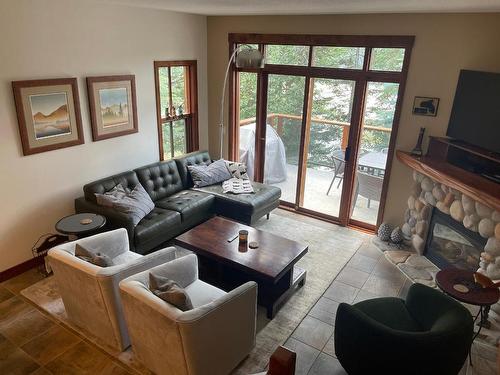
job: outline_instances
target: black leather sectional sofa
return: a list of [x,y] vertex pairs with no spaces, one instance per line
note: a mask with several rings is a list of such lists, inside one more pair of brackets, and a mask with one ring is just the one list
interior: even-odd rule
[[[127,229],[131,250],[143,254],[150,252],[165,242],[215,215],[220,215],[250,225],[278,206],[281,193],[280,188],[253,182],[255,193],[238,195],[223,194],[221,184],[200,188],[194,188],[187,166],[192,165],[208,164],[212,161],[207,151],[197,151],[176,159],[155,163],[95,181],[84,186],[84,196],[75,200],[75,212],[92,212],[106,216],[108,229],[123,227]],[[103,193],[112,189],[119,184],[126,188],[133,189],[140,182],[155,204],[155,208],[135,226],[127,215],[108,207],[97,205],[94,193]]]

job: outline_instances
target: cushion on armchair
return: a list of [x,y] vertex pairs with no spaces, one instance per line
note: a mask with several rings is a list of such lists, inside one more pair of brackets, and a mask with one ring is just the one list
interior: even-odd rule
[[184,289],[180,286],[174,281],[162,276],[156,275],[149,273],[149,287],[152,292],[158,297],[166,302],[171,304],[177,307],[182,311],[187,311],[193,309],[193,305],[189,296]]
[[75,243],[75,256],[83,260],[98,266],[102,267],[106,267],[113,266],[114,264],[111,258],[108,256],[99,252],[93,252],[80,245],[79,243]]

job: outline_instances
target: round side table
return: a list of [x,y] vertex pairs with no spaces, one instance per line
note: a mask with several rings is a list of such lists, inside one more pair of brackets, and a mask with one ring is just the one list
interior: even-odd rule
[[[495,304],[500,299],[500,291],[496,288],[484,288],[474,280],[474,272],[467,270],[463,270],[454,268],[450,268],[439,271],[436,275],[436,282],[439,288],[443,290],[447,294],[459,301],[472,305],[479,306],[479,311],[474,320],[474,324],[480,316],[478,331],[473,336],[471,343],[471,348],[474,341],[480,333],[482,327],[489,325],[488,319],[488,315],[491,305]],[[469,361],[472,366],[471,352],[469,350]]]
[[79,238],[87,236],[95,232],[106,224],[106,219],[104,216],[92,213],[81,213],[67,216],[61,219],[56,223],[55,228],[58,232],[64,234],[69,235],[73,235]]

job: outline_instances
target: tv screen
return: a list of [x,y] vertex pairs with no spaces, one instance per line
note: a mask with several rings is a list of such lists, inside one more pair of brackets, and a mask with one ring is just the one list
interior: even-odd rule
[[493,152],[500,153],[500,73],[493,73],[465,70],[461,70],[457,87],[447,132],[447,136],[485,149]]

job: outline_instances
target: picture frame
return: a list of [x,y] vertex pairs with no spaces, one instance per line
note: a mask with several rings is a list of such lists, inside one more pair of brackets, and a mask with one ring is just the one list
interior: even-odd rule
[[412,111],[414,115],[429,116],[435,117],[437,115],[439,104],[440,98],[427,97],[415,96],[414,101],[413,107],[413,111]]
[[51,79],[13,81],[12,85],[20,135],[23,152],[24,156],[82,144],[84,143],[77,79],[73,78],[57,78]]
[[115,75],[113,76],[87,77],[87,84],[92,130],[93,141],[98,141],[115,137],[136,133],[138,132],[137,108],[136,102],[135,75]]

